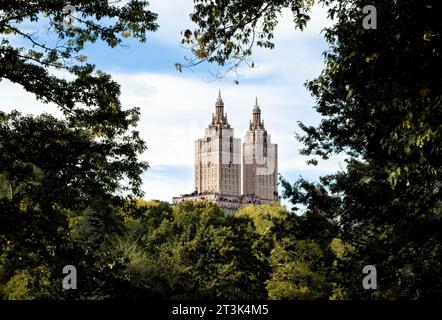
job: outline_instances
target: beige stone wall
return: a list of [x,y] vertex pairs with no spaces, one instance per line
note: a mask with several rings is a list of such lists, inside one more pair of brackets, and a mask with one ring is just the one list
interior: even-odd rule
[[278,159],[278,152],[276,144],[272,144],[270,135],[263,129],[254,129],[247,132],[244,140],[243,149],[243,168],[244,172],[243,177],[243,195],[254,195],[260,199],[272,201],[273,200],[277,200],[277,175],[278,169],[277,165]]
[[215,193],[232,196],[240,196],[241,192],[241,175],[240,152],[240,147],[241,143],[240,139],[234,138],[234,130],[230,128],[225,129],[215,128],[207,128],[205,137],[195,141],[195,188],[198,193]]

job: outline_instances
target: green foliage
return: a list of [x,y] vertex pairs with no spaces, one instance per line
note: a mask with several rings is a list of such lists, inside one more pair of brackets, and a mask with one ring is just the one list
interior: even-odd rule
[[270,299],[295,299],[299,300],[322,299],[328,298],[328,284],[324,269],[314,271],[312,268],[315,262],[321,260],[323,253],[319,245],[313,241],[300,240],[290,243],[290,239],[286,238],[284,242],[278,243],[272,251],[270,260],[272,264],[273,270],[272,276],[267,282],[268,295]]
[[29,285],[32,280],[30,276],[28,271],[22,270],[11,277],[7,284],[4,286],[3,293],[5,299],[12,300],[30,300],[34,298],[29,288]]
[[[147,9],[147,2],[133,0],[120,7],[105,1],[94,2],[76,1],[69,2],[82,14],[77,16],[74,28],[65,28],[61,22],[65,3],[58,1],[2,1],[0,5],[0,81],[6,79],[17,84],[43,102],[56,104],[62,112],[60,119],[46,114],[34,117],[21,115],[17,112],[0,113],[0,285],[4,298],[19,299],[91,299],[115,296],[116,288],[125,289],[128,281],[121,275],[126,263],[112,249],[112,241],[123,233],[123,218],[117,209],[131,197],[142,195],[140,174],[149,166],[136,158],[145,150],[145,144],[134,129],[138,121],[139,109],[124,109],[119,100],[120,88],[107,74],[95,69],[80,52],[86,44],[100,40],[112,47],[122,43],[122,39],[131,36],[144,42],[148,31],[156,31],[155,15]],[[65,265],[75,265],[80,275],[76,292],[61,289],[62,270]],[[42,33],[27,31],[37,26],[48,28]],[[54,72],[60,68],[64,72]]]
[[167,292],[168,297],[177,298],[246,299],[265,297],[265,291],[262,280],[266,277],[267,266],[258,257],[253,248],[254,241],[257,237],[249,220],[226,215],[217,207],[211,204],[199,204],[188,203],[174,207],[172,220],[165,219],[153,234],[142,239],[152,255],[157,258],[162,268],[160,273],[168,285]]
[[[266,282],[268,298],[273,299],[327,299],[332,293],[332,288],[329,283],[333,282],[332,273],[335,256],[330,246],[331,239],[327,236],[327,230],[308,216],[298,216],[288,212],[284,207],[272,205],[265,205],[261,206],[250,206],[240,210],[237,215],[250,217],[254,223],[256,231],[260,235],[260,239],[256,242],[261,252],[262,259],[268,262],[271,268],[271,273]],[[314,235],[315,230],[322,234],[323,238]]]
[[[20,85],[44,103],[54,103],[61,109],[71,125],[80,128],[87,128],[88,135],[113,142],[123,135],[138,119],[138,112],[136,108],[124,110],[119,100],[120,90],[119,85],[103,72],[95,69],[94,64],[80,62],[85,59],[75,59],[75,55],[82,50],[87,43],[93,43],[100,40],[112,47],[121,44],[125,34],[129,32],[135,39],[145,42],[147,32],[156,30],[156,15],[148,10],[146,1],[129,1],[123,6],[117,6],[106,1],[93,2],[77,1],[70,2],[82,16],[76,19],[74,28],[64,28],[62,22],[65,3],[53,0],[42,3],[3,1],[0,5],[0,80],[7,79]],[[126,146],[131,139],[139,140],[136,132],[131,135],[124,135],[124,141],[118,150],[120,154],[136,154],[141,149],[132,149]],[[39,34],[26,31],[40,24],[47,27],[46,33]],[[135,192],[139,186],[139,181],[134,173],[130,178],[130,185]],[[62,77],[53,72],[54,68],[64,70]],[[23,41],[10,42],[11,35]],[[26,28],[21,25],[27,20]]]
[[261,206],[250,205],[239,210],[235,215],[239,217],[248,217],[253,220],[256,231],[261,235],[265,235],[271,232],[273,227],[275,225],[273,221],[276,220],[277,221],[282,219],[286,213],[286,209],[278,205],[265,204]]
[[[441,38],[427,37],[427,32],[440,33],[440,24],[432,1],[410,1],[403,3],[384,1],[372,2],[377,8],[380,27],[376,30],[365,30],[361,28],[362,15],[359,10],[364,1],[340,1],[329,10],[339,20],[335,26],[326,31],[325,36],[332,46],[326,53],[326,67],[320,76],[307,86],[317,99],[317,110],[326,117],[317,129],[303,127],[308,135],[300,138],[306,145],[305,154],[313,153],[327,157],[331,153],[344,151],[357,158],[349,160],[346,172],[337,174],[323,181],[334,195],[342,195],[338,210],[340,228],[352,245],[346,252],[340,264],[342,279],[351,296],[362,298],[428,298],[439,296],[441,292],[440,274],[433,271],[441,268],[440,256],[442,252],[440,243],[441,217],[441,168],[440,164],[441,152],[440,102],[441,98],[440,76],[435,71],[441,67]],[[363,266],[369,264],[377,265],[380,290],[372,292],[363,289],[357,284]]]

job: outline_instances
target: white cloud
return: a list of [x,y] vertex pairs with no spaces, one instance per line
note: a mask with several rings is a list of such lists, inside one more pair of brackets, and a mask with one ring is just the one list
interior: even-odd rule
[[270,76],[276,76],[278,82],[288,84],[293,84],[301,87],[306,80],[311,80],[320,73],[323,67],[323,63],[322,52],[328,47],[320,32],[326,27],[332,25],[332,21],[327,18],[327,9],[319,5],[315,5],[312,9],[311,14],[311,19],[304,30],[295,29],[295,25],[293,21],[293,16],[289,9],[284,9],[274,33],[274,40],[275,48],[271,50],[264,48],[255,47],[253,54],[253,58],[255,62],[255,69],[243,67],[240,71],[245,79],[258,76],[262,78]]
[[150,10],[158,14],[158,18],[159,30],[151,35],[152,38],[174,46],[178,45],[182,38],[180,32],[188,28],[191,28],[193,24],[190,19],[189,16],[193,9],[193,0],[181,0],[177,1],[167,0],[150,0]]
[[293,15],[289,9],[283,9],[281,18],[279,20],[278,26],[276,27],[275,38],[278,42],[284,42],[303,39],[314,37],[318,36],[325,27],[331,26],[332,22],[331,20],[327,18],[327,8],[319,4],[315,4],[311,9],[310,16],[311,20],[307,22],[307,26],[302,32],[298,29],[295,30],[295,25],[293,21]]
[[173,196],[178,196],[182,194],[188,193],[193,190],[193,182],[191,179],[179,178],[169,175],[171,174],[164,173],[154,167],[152,168],[143,175],[143,190],[146,194],[146,198],[159,200],[171,202]]
[[0,84],[0,110],[7,112],[14,110],[18,110],[25,114],[39,114],[45,112],[52,114],[56,116],[61,116],[62,112],[57,108],[55,104],[44,104],[34,97],[36,96],[24,90],[21,85],[17,84],[5,79],[1,79]]

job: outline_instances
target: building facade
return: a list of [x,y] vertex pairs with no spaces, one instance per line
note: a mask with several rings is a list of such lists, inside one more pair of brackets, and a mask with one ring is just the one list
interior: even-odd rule
[[277,145],[272,143],[269,135],[264,127],[264,123],[261,119],[261,111],[256,100],[251,121],[242,148],[242,163],[241,159],[241,139],[234,137],[234,130],[228,122],[227,115],[224,111],[224,105],[220,92],[215,104],[215,112],[208,127],[206,128],[204,137],[195,141],[195,162],[194,171],[195,191],[191,194],[173,198],[173,203],[177,204],[186,201],[208,201],[216,203],[226,212],[234,212],[246,205],[268,203],[279,201],[277,189]]
[[261,120],[261,111],[257,99],[254,105],[252,119],[249,124],[249,128],[245,135],[243,147],[243,196],[258,198],[261,203],[268,203],[278,200],[278,192],[277,188],[278,170],[277,166],[278,158],[277,145],[271,142],[271,137],[265,129],[263,120]]
[[195,140],[195,189],[198,194],[204,194],[211,193],[237,197],[241,196],[241,164],[240,160],[241,140],[234,137],[234,129],[230,127],[227,118],[227,114],[224,113],[224,105],[220,93],[216,102],[216,111],[212,116],[212,120],[205,132],[205,137]]

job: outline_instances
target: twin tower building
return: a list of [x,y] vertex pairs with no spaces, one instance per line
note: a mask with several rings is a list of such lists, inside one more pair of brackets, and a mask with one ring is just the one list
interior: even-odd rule
[[183,201],[210,201],[216,203],[227,212],[233,212],[246,205],[270,203],[279,200],[277,186],[277,165],[278,159],[277,144],[271,143],[271,138],[265,129],[264,122],[261,118],[261,111],[257,99],[253,108],[253,115],[241,149],[241,139],[234,137],[234,129],[228,124],[227,115],[224,111],[224,105],[220,92],[215,105],[216,110],[209,125],[205,130],[205,137],[195,140],[195,192],[191,194],[173,198],[174,205]]

